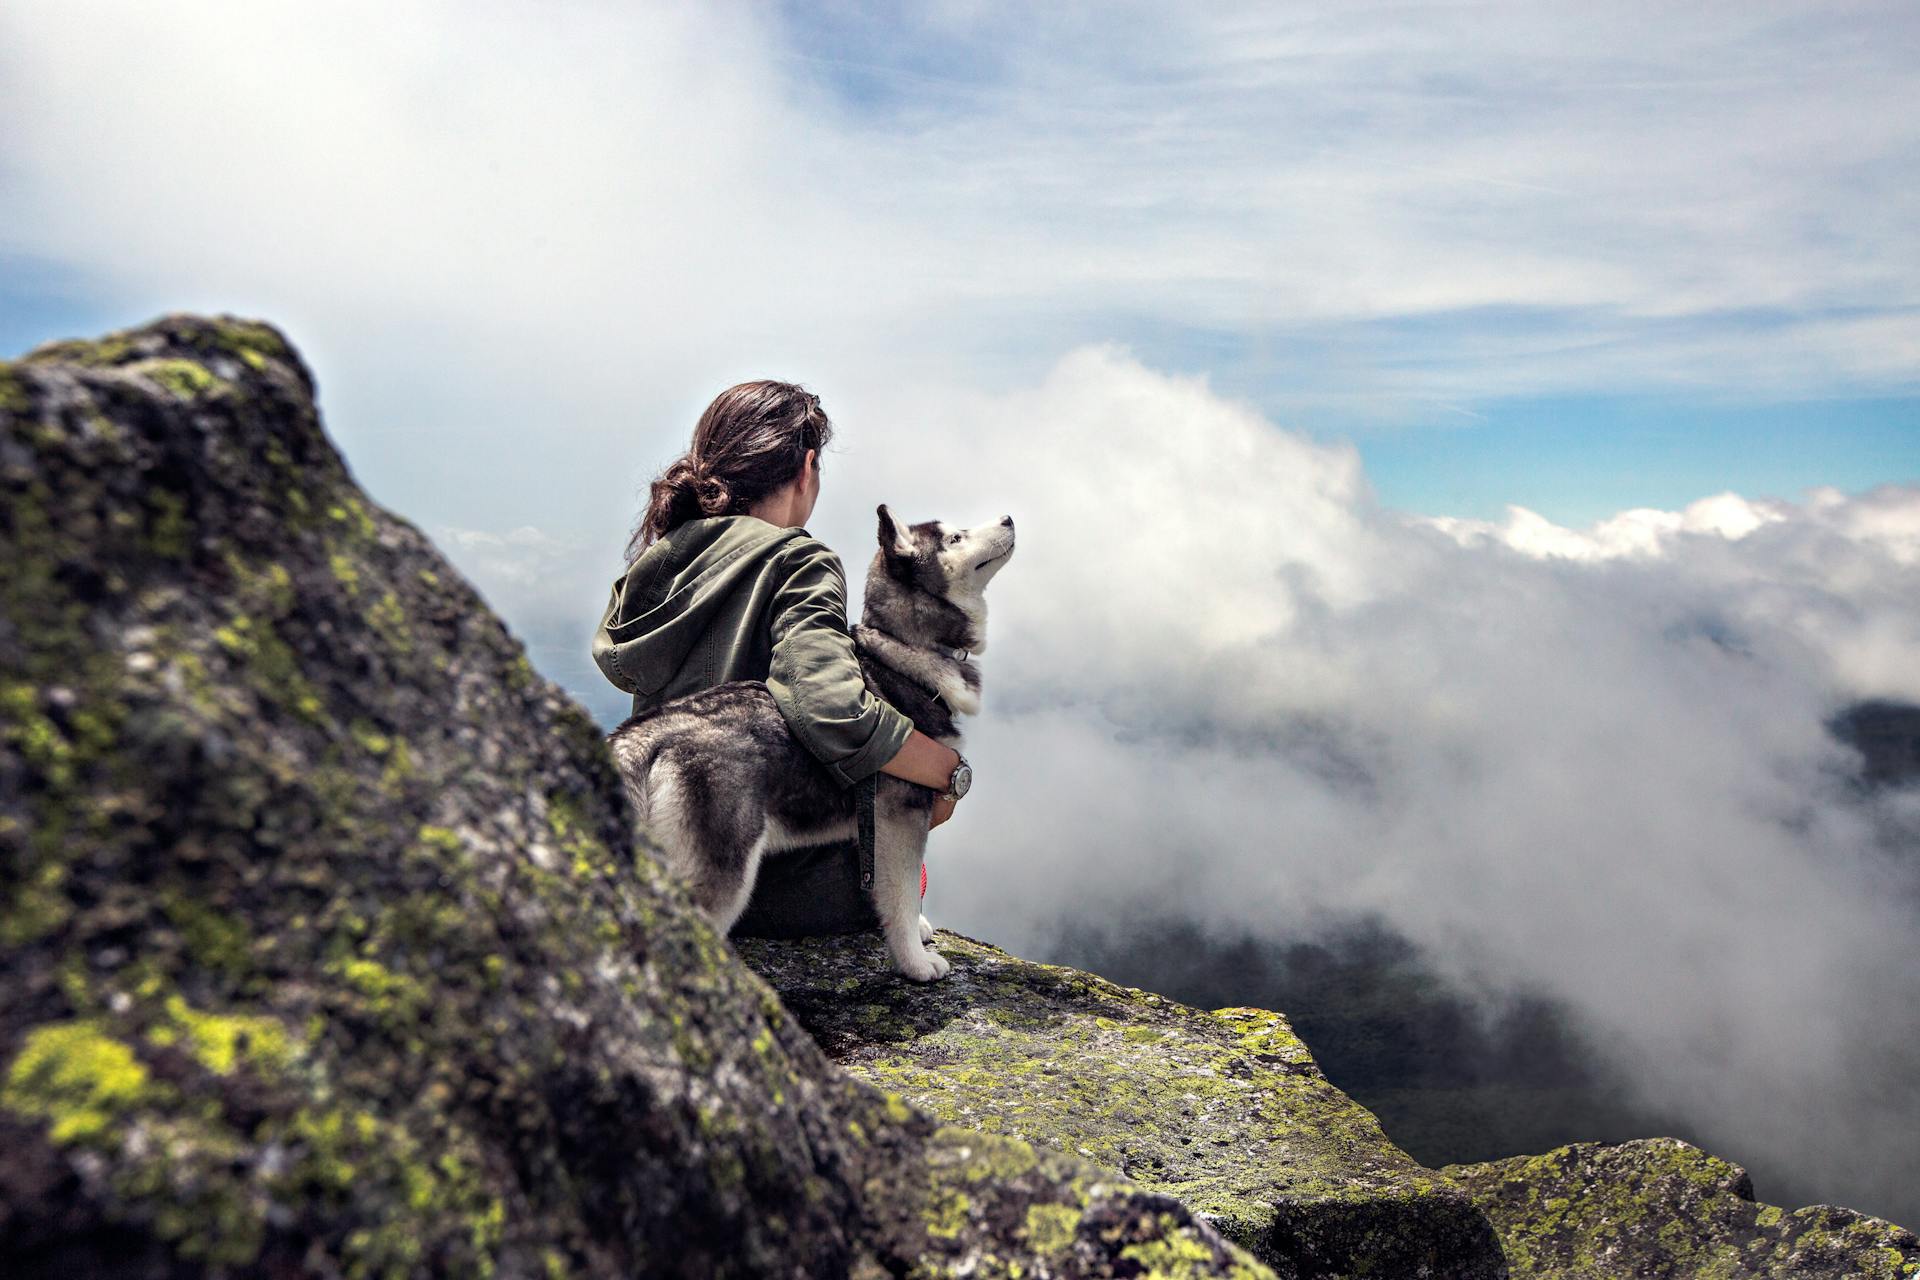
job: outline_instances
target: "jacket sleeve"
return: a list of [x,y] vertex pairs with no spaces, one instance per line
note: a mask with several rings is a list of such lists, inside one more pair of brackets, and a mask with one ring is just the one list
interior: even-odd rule
[[898,752],[914,728],[908,717],[867,690],[846,624],[846,586],[839,558],[823,545],[809,538],[795,540],[786,557],[789,575],[774,597],[771,621],[772,655],[766,684],[792,732],[844,787],[870,776]]
[[609,602],[603,613],[591,645],[591,657],[607,679],[623,692],[633,693],[637,691],[635,683],[619,666],[618,647],[611,634],[610,628],[620,607],[622,583],[616,581]]

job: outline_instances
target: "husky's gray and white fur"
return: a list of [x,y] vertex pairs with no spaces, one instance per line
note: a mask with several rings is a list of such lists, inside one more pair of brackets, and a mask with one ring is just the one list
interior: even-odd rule
[[[623,722],[608,739],[636,811],[675,870],[722,933],[730,929],[749,901],[763,855],[855,836],[854,789],[841,787],[791,734],[764,682],[736,680],[675,700]],[[933,521],[903,527],[884,504],[879,507],[879,543],[866,580],[862,624],[852,630],[867,689],[908,716],[919,730],[957,750],[962,739],[955,718],[979,710],[980,671],[973,657],[986,648],[984,588],[1014,552],[1013,518],[965,529]],[[950,963],[929,948],[933,928],[920,913],[918,878],[935,791],[882,774],[877,778],[873,904],[896,968],[912,980],[929,981],[946,976]]]

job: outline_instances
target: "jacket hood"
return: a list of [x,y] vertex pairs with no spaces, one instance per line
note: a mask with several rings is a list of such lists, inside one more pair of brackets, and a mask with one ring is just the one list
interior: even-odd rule
[[595,662],[613,684],[630,693],[653,694],[666,685],[677,673],[739,584],[752,578],[793,539],[808,536],[804,529],[775,526],[752,516],[727,516],[688,521],[655,542],[613,583],[610,600],[591,648]]

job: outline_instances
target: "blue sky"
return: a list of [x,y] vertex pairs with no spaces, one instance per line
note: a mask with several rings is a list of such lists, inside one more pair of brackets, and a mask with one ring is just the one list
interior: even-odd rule
[[[1406,511],[1494,519],[1511,502],[1572,526],[1586,525],[1632,507],[1676,508],[1718,491],[1791,498],[1816,485],[1857,491],[1888,483],[1920,481],[1920,398],[1912,395],[1813,396],[1771,400],[1744,399],[1734,387],[1717,394],[1646,389],[1626,394],[1574,393],[1475,400],[1470,406],[1437,405],[1401,421],[1374,421],[1363,408],[1350,416],[1327,406],[1298,410],[1289,394],[1289,366],[1303,360],[1249,357],[1249,337],[1087,322],[1089,340],[1124,332],[1143,358],[1164,368],[1207,374],[1220,390],[1260,405],[1275,419],[1324,440],[1347,439],[1358,449],[1380,501]],[[53,337],[101,333],[145,318],[104,294],[76,268],[16,257],[0,260],[0,353],[12,356]],[[423,486],[431,481],[425,466],[415,469]]]
[[[1323,439],[1351,439],[1383,504],[1405,509],[1496,519],[1511,502],[1576,527],[1633,507],[1677,507],[1719,490],[1790,498],[1816,485],[1856,489],[1920,479],[1920,351],[1907,369],[1860,382],[1824,377],[1797,388],[1753,388],[1703,367],[1681,386],[1621,386],[1602,376],[1574,377],[1564,393],[1506,394],[1504,375],[1476,394],[1472,353],[1454,357],[1461,390],[1458,402],[1394,395],[1326,401],[1301,394],[1322,379],[1307,371],[1328,361],[1385,367],[1418,359],[1433,330],[1581,332],[1579,317],[1517,308],[1389,316],[1361,324],[1252,324],[1205,330],[1148,315],[1087,315],[1076,322],[1086,342],[1122,339],[1154,366],[1207,374],[1218,389],[1254,402],[1278,421]],[[858,119],[880,123],[921,111],[964,115],[1007,80],[1030,39],[1056,58],[1086,58],[1060,30],[1001,41],[1004,32],[962,21],[923,21],[857,4],[782,4],[797,78]],[[1819,49],[1850,46],[1888,15],[1862,12],[1835,22],[1792,10],[1729,26],[1726,34],[1751,62],[1778,63],[1802,39]],[[1474,116],[1577,90],[1544,77],[1524,94],[1504,94],[1468,60],[1424,70],[1416,90]],[[1707,329],[1733,334],[1790,328],[1804,311],[1752,307],[1648,324],[1690,341]],[[1159,67],[1133,53],[1106,68],[1108,86],[1152,80]],[[1859,312],[1883,306],[1912,320],[1917,299],[1907,294],[1854,303]],[[1897,48],[1915,48],[1910,15],[1886,34]],[[1422,6],[1467,15],[1493,15],[1491,6]],[[1391,22],[1408,6],[1365,6]],[[1094,57],[1113,51],[1109,38],[1093,38]],[[1713,84],[1713,67],[1698,67],[1694,77]],[[1917,160],[1910,135],[1897,153]],[[1813,218],[1806,238],[1823,236]],[[1358,99],[1364,86],[1343,84]]]
[[[455,478],[492,507],[451,503],[434,479],[453,433],[500,434],[457,390],[416,375],[413,396],[393,397],[405,317],[446,343],[473,311],[533,301],[541,323],[583,311],[623,342],[651,342],[645,283],[663,265],[686,300],[722,264],[781,276],[778,307],[832,295],[826,322],[754,325],[701,298],[682,347],[650,370],[649,405],[691,406],[706,371],[780,364],[809,381],[851,377],[863,346],[974,385],[1013,386],[1080,344],[1122,342],[1149,366],[1203,377],[1288,429],[1354,443],[1384,504],[1421,513],[1493,518],[1512,502],[1569,525],[1726,491],[1756,496],[1920,480],[1920,211],[1904,175],[1920,169],[1917,19],[1907,6],[1708,6],[1684,16],[1627,4],[1576,17],[1469,4],[1223,9],[1188,18],[1130,4],[1039,15],[1018,6],[794,4],[710,15],[582,6],[577,33],[513,6],[461,23],[446,6],[418,5],[364,67],[327,35],[275,77],[214,71],[164,82],[156,50],[181,67],[248,43],[210,8],[179,31],[147,30],[114,4],[13,12],[0,73],[23,128],[0,142],[0,351],[121,326],[174,306],[232,309],[285,324],[359,419],[333,424],[384,496],[467,528],[539,523],[477,471]],[[611,264],[593,245],[693,191],[686,220],[667,217],[666,265],[624,246]],[[300,269],[299,219],[261,185],[335,179],[301,192],[334,278],[317,282]],[[553,478],[563,488],[591,469],[604,441],[561,423],[526,463],[575,455]],[[223,247],[195,228],[249,219],[286,223],[290,235]],[[272,9],[254,38],[264,51],[316,34],[298,10]],[[81,52],[68,34],[117,15],[126,45]],[[224,172],[152,164],[156,153],[193,153],[201,136]],[[505,181],[539,191],[506,220],[488,206]],[[569,98],[556,79],[590,39],[602,45]],[[404,226],[365,214],[384,197],[423,206]],[[784,195],[803,206],[795,228],[749,210]],[[262,124],[203,124],[216,94]],[[500,253],[519,256],[514,290],[493,289]],[[425,420],[367,421],[404,397]],[[621,475],[629,493],[655,459],[642,448]],[[534,258],[559,251],[570,268],[542,281]],[[635,175],[610,188],[605,170],[638,153]],[[405,76],[445,89],[447,114]],[[438,193],[427,177],[439,164],[457,181]],[[444,259],[421,271],[420,236]],[[277,152],[251,184],[247,159]],[[664,83],[651,98],[627,74]]]

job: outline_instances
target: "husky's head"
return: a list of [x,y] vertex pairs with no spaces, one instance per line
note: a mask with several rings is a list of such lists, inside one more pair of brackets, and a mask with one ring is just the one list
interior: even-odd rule
[[884,503],[877,508],[879,548],[869,575],[866,597],[869,613],[880,611],[890,616],[878,624],[905,639],[925,640],[977,651],[984,648],[985,586],[1010,559],[1016,542],[1012,516],[966,528],[935,520],[909,525],[899,522]]

